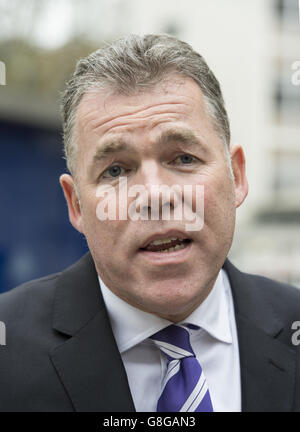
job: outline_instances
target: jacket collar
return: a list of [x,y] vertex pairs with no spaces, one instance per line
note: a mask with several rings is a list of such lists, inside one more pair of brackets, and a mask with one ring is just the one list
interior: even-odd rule
[[102,298],[101,291],[99,287],[98,277],[91,254],[88,253],[80,259],[80,260],[70,267],[63,271],[57,281],[55,295],[53,315],[53,328],[67,335],[72,336],[94,317],[98,313],[105,307]]

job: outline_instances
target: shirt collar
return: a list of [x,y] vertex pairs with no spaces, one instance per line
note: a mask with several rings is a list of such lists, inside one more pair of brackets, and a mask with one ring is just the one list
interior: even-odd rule
[[[112,328],[120,353],[122,353],[148,338],[155,333],[173,323],[156,315],[141,310],[129,304],[117,296],[107,287],[99,276],[98,276],[101,289],[110,320]],[[184,320],[179,324],[190,323],[199,326],[214,338],[222,342],[228,343],[232,343],[232,339],[230,323],[229,299],[226,290],[226,285],[224,280],[225,272],[222,268],[219,273],[213,288],[205,300]]]

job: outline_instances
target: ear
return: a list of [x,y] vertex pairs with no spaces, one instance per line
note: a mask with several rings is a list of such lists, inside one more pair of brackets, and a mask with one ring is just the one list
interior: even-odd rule
[[230,150],[231,160],[234,177],[234,183],[236,202],[236,208],[240,206],[244,201],[248,193],[248,182],[246,177],[245,166],[245,156],[242,147],[239,145],[234,145]]
[[63,190],[66,201],[68,207],[69,219],[74,228],[83,234],[82,225],[82,214],[81,209],[78,198],[76,193],[74,180],[72,176],[68,174],[64,174],[60,176],[60,183]]

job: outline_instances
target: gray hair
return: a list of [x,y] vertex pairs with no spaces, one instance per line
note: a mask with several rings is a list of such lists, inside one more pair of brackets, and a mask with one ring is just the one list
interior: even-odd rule
[[69,171],[74,175],[76,171],[75,157],[77,145],[75,126],[77,110],[79,104],[84,94],[101,88],[105,88],[128,95],[151,88],[165,77],[172,74],[179,74],[193,79],[199,86],[202,91],[208,112],[211,116],[216,131],[224,142],[227,151],[230,144],[230,125],[219,83],[201,55],[193,50],[189,44],[169,35],[155,35],[149,34],[143,36],[133,35],[120,39],[105,47],[97,50],[86,57],[78,61],[74,74],[69,81],[63,94],[61,108],[63,123],[64,149]]

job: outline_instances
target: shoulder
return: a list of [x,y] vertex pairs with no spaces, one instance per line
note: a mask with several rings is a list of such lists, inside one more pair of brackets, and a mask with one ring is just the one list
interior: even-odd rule
[[300,321],[300,289],[289,284],[284,283],[259,275],[243,272],[238,269],[227,259],[223,267],[227,274],[231,286],[236,312],[241,316],[251,321],[260,326],[267,328],[274,333],[280,328],[284,328],[288,341],[290,338],[290,333],[294,322]]
[[261,275],[244,272],[238,269],[227,259],[223,267],[227,274],[231,283],[238,285],[237,289],[243,291],[247,291],[250,295],[257,296],[258,301],[262,297],[268,301],[280,306],[283,300],[286,305],[287,301],[292,306],[299,306],[300,296],[300,290],[298,287],[269,278]]
[[[27,282],[11,290],[0,295],[0,322],[4,323],[6,329],[7,341],[18,343],[39,343],[43,344],[52,341],[56,344],[59,333],[54,330],[55,319],[58,314],[61,319],[68,314],[75,319],[84,315],[86,308],[84,303],[86,297],[91,297],[88,288],[97,280],[96,273],[92,258],[90,254],[86,254],[69,267],[60,272],[48,275],[44,277]],[[95,304],[100,291],[95,283],[95,289],[96,295],[90,299],[90,303]]]
[[[53,367],[50,360],[49,353],[57,346],[65,342],[66,337],[53,330],[53,305],[55,301],[56,282],[61,274],[57,273],[25,283],[7,292],[0,295],[0,320],[4,329],[4,341],[0,347],[0,411],[30,411],[51,410],[53,406],[69,407],[69,403]],[[52,402],[57,399],[57,403]]]
[[47,349],[62,339],[59,335],[53,332],[53,305],[55,301],[56,282],[60,274],[53,274],[45,277],[28,282],[0,295],[0,320],[4,334],[4,343],[10,353],[10,356],[19,356],[20,353],[33,353],[42,352],[46,353]]
[[57,280],[61,273],[57,273],[27,282],[4,293],[0,294],[0,320],[3,321],[12,319],[16,322],[19,319],[25,316],[27,317],[39,311],[44,312],[52,304]]

